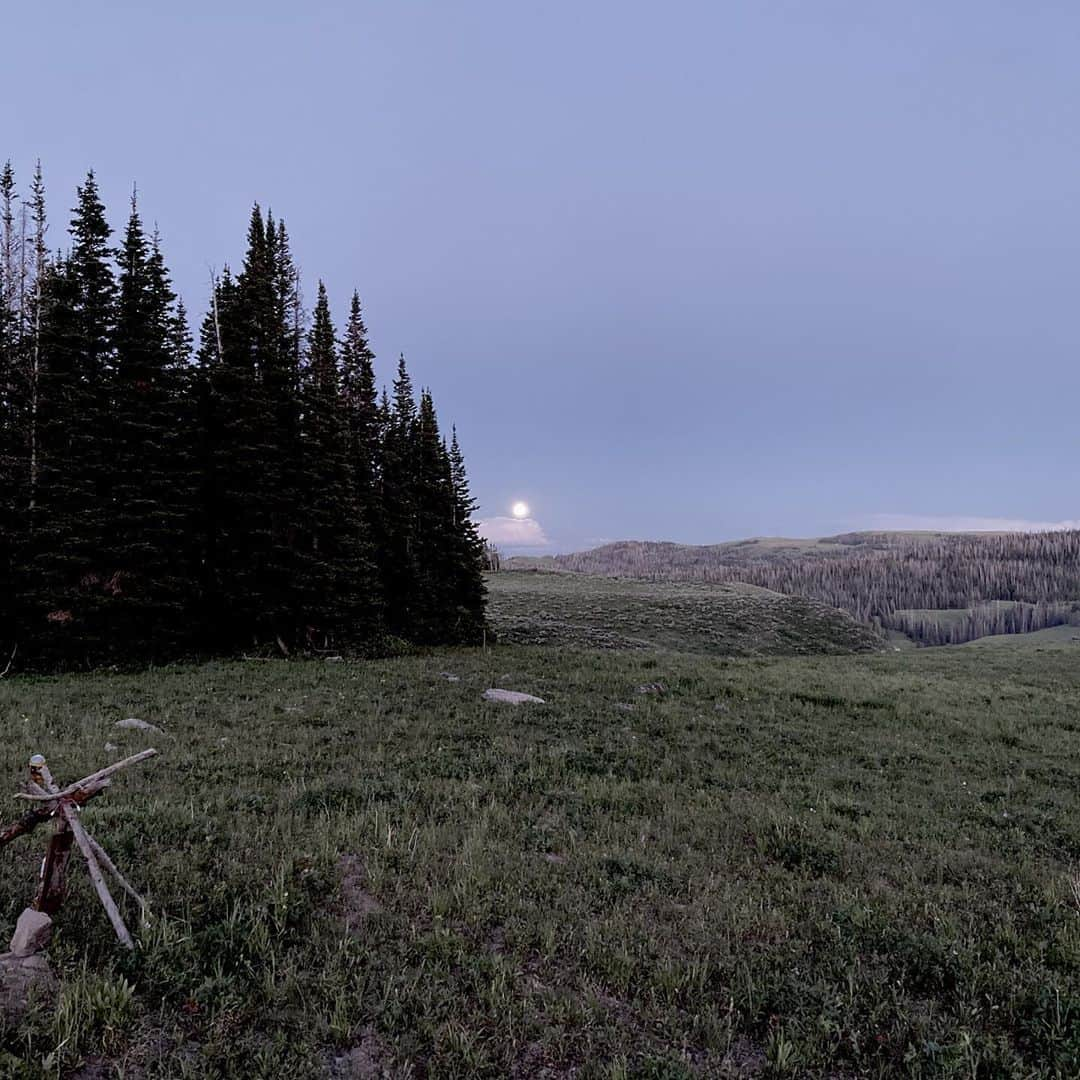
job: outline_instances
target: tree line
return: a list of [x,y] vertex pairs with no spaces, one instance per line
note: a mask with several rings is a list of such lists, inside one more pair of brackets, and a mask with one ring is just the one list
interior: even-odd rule
[[457,433],[443,434],[430,390],[416,392],[402,355],[389,391],[378,392],[372,349],[357,293],[339,334],[322,281],[308,318],[285,223],[254,206],[242,267],[215,277],[196,342],[173,286],[157,232],[146,232],[134,195],[123,233],[115,241],[92,171],[78,189],[66,251],[48,248],[45,191],[39,166],[23,199],[10,164],[0,174],[0,667],[14,654],[24,665],[51,668],[118,662],[158,662],[195,653],[386,648],[396,640],[422,644],[475,642],[484,628],[483,550]]
[[[628,541],[551,559],[549,564],[565,570],[666,580],[751,583],[783,593],[813,598],[847,611],[862,621],[909,634],[927,644],[959,643],[989,634],[1025,632],[1073,621],[1080,596],[1080,530],[1036,533],[927,535],[896,533],[854,533],[786,546],[754,541],[705,546]],[[971,609],[964,618],[944,622],[932,612],[943,609]],[[1015,607],[992,603],[999,601],[1015,602]]]

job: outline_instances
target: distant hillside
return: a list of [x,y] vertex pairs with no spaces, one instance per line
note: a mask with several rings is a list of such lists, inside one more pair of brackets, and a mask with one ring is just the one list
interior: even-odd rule
[[[1080,620],[1080,530],[1040,534],[864,532],[814,539],[759,538],[705,546],[655,542],[623,541],[580,553],[543,558],[507,560],[509,568],[541,568],[662,581],[746,582],[788,595],[808,597],[845,610],[858,620],[907,634],[927,644],[959,643],[991,634],[1029,632]],[[941,609],[953,609],[949,617],[942,617]]]
[[848,653],[876,651],[885,645],[880,636],[845,613],[813,600],[782,595],[753,585],[651,582],[552,572],[509,571],[488,575],[488,615],[499,641],[520,644],[576,645],[598,648],[633,649],[661,649],[734,656]]

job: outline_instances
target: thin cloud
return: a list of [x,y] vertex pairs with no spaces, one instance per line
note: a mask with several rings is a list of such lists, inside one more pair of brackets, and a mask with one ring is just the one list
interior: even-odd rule
[[479,521],[478,526],[481,535],[489,542],[502,547],[549,547],[550,542],[539,522],[531,518],[518,518],[501,516]]
[[953,515],[877,514],[873,516],[873,529],[891,531],[988,532],[1041,532],[1080,529],[1080,520],[1066,520],[1054,522],[1031,520],[1027,519]]

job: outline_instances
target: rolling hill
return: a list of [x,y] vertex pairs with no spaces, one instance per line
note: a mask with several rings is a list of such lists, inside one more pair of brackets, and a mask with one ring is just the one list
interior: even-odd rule
[[667,650],[735,656],[851,653],[874,651],[884,647],[881,636],[843,612],[816,601],[783,595],[754,585],[657,582],[553,572],[509,571],[488,575],[489,619],[500,642],[539,645],[577,645],[596,648]]
[[810,539],[759,538],[700,546],[661,542],[621,541],[583,552],[540,558],[506,560],[508,568],[561,570],[585,574],[677,582],[748,583],[788,595],[806,597],[847,611],[858,620],[886,630],[898,630],[924,644],[955,644],[998,633],[1027,633],[1080,620],[1080,530],[1051,533],[993,533],[865,532]]

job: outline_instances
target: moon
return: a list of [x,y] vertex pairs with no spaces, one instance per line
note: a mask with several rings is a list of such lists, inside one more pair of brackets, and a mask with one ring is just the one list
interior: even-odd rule
[[529,517],[530,509],[527,503],[523,501],[519,501],[514,503],[511,509],[512,514],[515,518],[522,519]]

